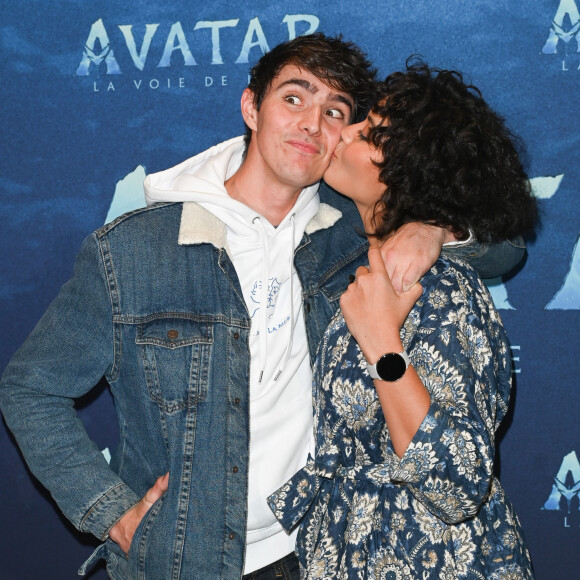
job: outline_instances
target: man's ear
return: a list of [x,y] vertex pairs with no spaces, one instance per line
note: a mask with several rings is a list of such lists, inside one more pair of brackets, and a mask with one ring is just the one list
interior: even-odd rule
[[241,110],[243,118],[247,126],[253,131],[257,131],[257,125],[258,111],[255,106],[254,93],[250,89],[246,88],[243,93],[241,99]]

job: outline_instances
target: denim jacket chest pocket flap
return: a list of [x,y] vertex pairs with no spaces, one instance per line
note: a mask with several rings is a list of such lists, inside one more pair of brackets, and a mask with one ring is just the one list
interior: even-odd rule
[[213,340],[213,327],[210,321],[190,318],[184,315],[173,314],[169,315],[164,313],[147,317],[137,325],[136,344],[141,346],[143,368],[150,396],[165,412],[172,413],[182,410],[205,399],[207,395],[209,370]]

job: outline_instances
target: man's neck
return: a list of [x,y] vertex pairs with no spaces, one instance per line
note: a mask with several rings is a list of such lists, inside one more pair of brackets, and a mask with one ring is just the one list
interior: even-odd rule
[[224,183],[230,197],[240,202],[256,211],[266,218],[274,226],[279,225],[292,208],[300,195],[302,189],[282,184],[274,179],[270,179],[267,173],[261,168],[254,168],[246,159],[237,172]]

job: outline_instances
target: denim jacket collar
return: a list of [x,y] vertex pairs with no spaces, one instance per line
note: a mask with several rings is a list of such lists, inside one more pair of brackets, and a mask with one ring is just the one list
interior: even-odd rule
[[[205,243],[209,243],[218,248],[227,249],[226,230],[225,224],[211,213],[195,202],[184,202],[181,218],[178,241],[179,245],[193,245]],[[342,216],[342,212],[328,204],[321,203],[318,211],[308,224],[305,230],[307,235],[333,226]]]

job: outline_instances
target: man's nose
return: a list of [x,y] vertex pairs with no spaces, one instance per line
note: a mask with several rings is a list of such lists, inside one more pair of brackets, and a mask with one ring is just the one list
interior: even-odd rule
[[311,107],[304,111],[301,121],[301,130],[308,132],[310,135],[317,134],[320,130],[321,124],[322,110],[317,107]]

